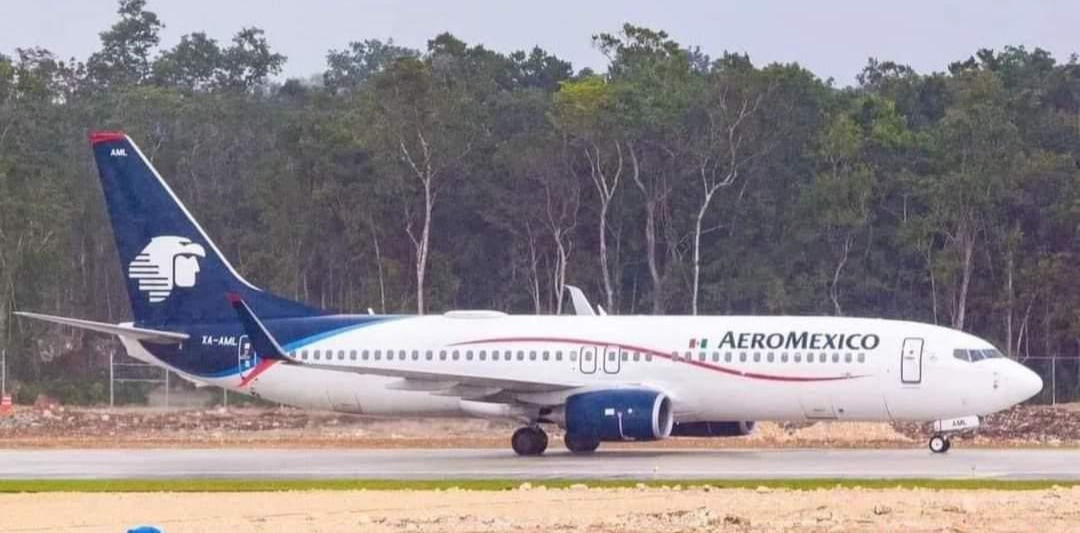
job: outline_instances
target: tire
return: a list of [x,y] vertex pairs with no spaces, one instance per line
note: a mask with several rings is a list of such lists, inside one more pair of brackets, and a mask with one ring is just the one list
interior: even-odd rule
[[546,449],[548,442],[547,434],[539,428],[529,427],[523,427],[515,431],[512,436],[511,441],[512,448],[518,455],[525,456],[534,456],[541,455]]
[[576,454],[585,454],[594,452],[599,446],[599,440],[594,438],[571,433],[567,433],[564,438],[564,444],[569,451]]
[[934,435],[929,441],[928,446],[931,452],[938,454],[942,454],[947,452],[951,448],[951,444],[947,438],[941,435]]

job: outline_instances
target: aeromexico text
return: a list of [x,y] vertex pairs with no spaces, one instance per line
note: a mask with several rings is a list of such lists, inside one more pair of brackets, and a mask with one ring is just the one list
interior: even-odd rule
[[[781,333],[770,333],[732,332],[725,332],[717,344],[713,345],[716,349],[757,349],[818,350],[874,350],[880,345],[880,339],[877,334],[847,333],[815,333],[806,331]],[[700,338],[690,340],[690,349],[707,349],[710,345],[710,338]]]

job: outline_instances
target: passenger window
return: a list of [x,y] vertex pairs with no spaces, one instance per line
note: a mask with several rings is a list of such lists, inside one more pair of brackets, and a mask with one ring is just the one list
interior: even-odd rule
[[570,361],[576,361],[577,359],[577,352],[575,351],[571,351],[570,354]]
[[381,360],[381,350],[375,350],[374,355],[374,360],[377,360],[375,361]]
[[403,360],[402,361],[406,360],[407,355],[405,350],[400,350],[399,353],[399,360]]
[[731,352],[727,352],[726,351],[724,360],[729,363],[732,362],[732,354]]
[[641,357],[641,353],[635,351],[633,354],[633,361],[635,362],[639,362]]
[[789,359],[789,357],[788,353],[782,353],[781,356],[781,362],[783,363],[787,363]]
[[308,352],[307,350],[303,350],[301,353],[301,358],[303,359],[307,359],[308,357]]
[[[793,361],[797,363],[802,361],[801,353],[796,353],[795,352],[794,357]],[[812,360],[808,358],[808,362]]]
[[550,352],[548,351],[543,351],[542,354],[542,358],[544,361],[548,361],[550,358]]
[[446,360],[447,358],[447,353],[445,350],[441,350],[439,353],[439,359],[442,360]]
[[757,352],[756,351],[753,355],[753,361],[756,363],[761,361],[761,354]]
[[864,363],[866,358],[865,357],[865,353],[859,353],[858,355],[858,359],[857,359],[859,363]]
[[452,358],[454,361],[458,361],[460,358],[460,352],[456,350],[452,351]]
[[[832,362],[834,363],[838,363],[840,359],[840,357],[839,353],[834,353],[832,357]],[[827,354],[822,354],[822,356],[825,356]]]
[[718,352],[713,352],[712,357],[712,361],[715,362],[719,362],[720,358],[720,353]]
[[853,359],[853,357],[851,353],[846,353],[845,356],[845,363],[852,363]]
[[563,353],[561,350],[555,352],[555,360],[561,362],[563,359]]
[[706,361],[707,357],[707,353],[705,352],[699,352],[698,358],[700,363]]
[[742,362],[746,362],[747,360],[747,353],[743,352],[740,353],[739,361]]
[[466,360],[470,361],[473,360],[473,353],[471,350],[467,350],[465,356]]
[[770,352],[767,355],[767,362],[772,363],[773,363],[775,359],[774,353]]
[[369,359],[369,351],[367,350],[363,350],[361,356],[362,359],[366,361]]
[[645,357],[646,362],[651,362],[653,358],[652,354],[651,353],[647,353],[646,352]]
[[427,350],[425,354],[425,356],[426,360],[430,361],[433,360],[433,351],[429,350]]
[[[821,353],[819,357],[819,362],[823,363],[827,362],[827,357],[825,353]],[[810,354],[810,357],[812,357],[812,354]]]
[[486,361],[487,354],[486,351],[483,350],[479,352],[479,360],[482,361]]
[[351,360],[356,360],[357,358],[357,351],[355,350],[351,350],[349,355]]
[[520,351],[520,349],[517,353],[517,360],[519,361],[523,361],[524,359],[524,351]]
[[313,357],[315,360],[319,360],[321,357],[321,351],[319,350],[315,350],[313,353]]
[[530,351],[529,354],[529,360],[531,361],[535,361],[537,357],[537,352],[535,351]]
[[621,360],[624,362],[629,361],[629,352],[623,351],[621,353]]
[[345,352],[344,350],[340,350],[338,353],[338,356],[339,360],[344,360],[345,358]]
[[693,355],[691,352],[687,351],[686,353],[685,351],[685,356],[684,360],[687,361],[692,361],[693,359]]

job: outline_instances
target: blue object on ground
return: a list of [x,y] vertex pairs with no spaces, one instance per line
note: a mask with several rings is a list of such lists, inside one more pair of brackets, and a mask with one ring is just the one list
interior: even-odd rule
[[164,533],[160,529],[150,526],[139,526],[128,530],[127,533]]

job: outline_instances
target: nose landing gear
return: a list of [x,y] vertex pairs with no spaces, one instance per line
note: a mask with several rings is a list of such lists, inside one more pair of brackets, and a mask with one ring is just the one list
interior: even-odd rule
[[940,454],[948,452],[951,447],[951,441],[946,435],[936,434],[929,439],[929,449],[936,454]]
[[524,456],[538,456],[544,453],[548,444],[548,435],[538,426],[528,426],[520,428],[513,433],[511,440],[512,449],[519,455]]
[[934,435],[930,438],[928,445],[930,451],[936,454],[942,454],[948,452],[951,447],[950,436],[973,431],[981,425],[978,416],[969,416],[958,418],[934,421],[933,426]]

